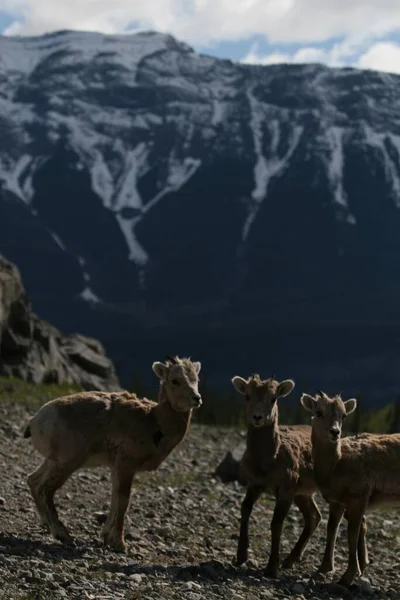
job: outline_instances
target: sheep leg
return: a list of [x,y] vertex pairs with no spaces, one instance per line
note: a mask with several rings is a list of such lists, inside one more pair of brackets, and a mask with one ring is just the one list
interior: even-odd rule
[[249,537],[248,533],[249,521],[254,505],[259,498],[262,492],[262,488],[250,485],[247,489],[246,494],[241,506],[241,514],[240,531],[237,552],[237,565],[240,565],[247,561],[248,557]]
[[358,557],[361,573],[363,573],[366,568],[369,564],[369,559],[367,545],[366,540],[367,526],[365,514],[362,520],[358,542]]
[[126,546],[124,539],[124,523],[125,515],[129,505],[131,489],[134,473],[131,469],[124,466],[120,465],[112,470],[112,497],[110,511],[102,532],[104,544],[110,546],[115,552],[125,552]]
[[40,497],[37,492],[37,488],[42,478],[45,474],[47,470],[49,461],[46,459],[35,471],[28,475],[27,480],[28,485],[35,504],[36,509],[40,522],[41,526],[48,528],[48,524],[44,506],[43,505]]
[[270,557],[264,573],[267,576],[275,578],[278,576],[280,548],[280,541],[284,519],[285,519],[294,500],[293,496],[285,497],[277,498],[273,516],[271,523],[271,544]]
[[334,571],[334,551],[338,533],[339,526],[345,510],[345,507],[337,503],[333,502],[329,504],[329,514],[327,526],[327,536],[325,550],[321,565],[316,572],[323,574],[326,574]]
[[347,508],[348,524],[347,530],[348,546],[348,550],[349,554],[348,559],[348,565],[347,569],[341,578],[339,584],[349,586],[357,576],[361,574],[358,558],[358,554],[359,540],[361,532],[362,523],[365,509],[364,504],[359,504],[352,505]]
[[69,464],[64,465],[48,460],[46,469],[36,486],[35,493],[37,497],[45,519],[54,538],[68,544],[73,542],[73,540],[67,529],[59,518],[54,503],[54,497],[55,493],[67,480],[74,471],[81,465],[74,462]]
[[[364,514],[362,521],[358,543],[358,557],[361,573],[363,573],[365,569],[369,564],[369,560],[366,539],[367,528],[366,518]],[[347,521],[347,510],[344,515],[344,517]]]
[[321,514],[317,505],[313,497],[301,496],[295,496],[294,501],[302,514],[304,519],[304,528],[297,542],[288,557],[282,562],[282,569],[291,568],[295,562],[300,562],[302,558],[305,549],[311,537],[321,521]]
[[116,508],[118,500],[118,479],[115,467],[111,472],[111,480],[112,488],[110,509],[106,521],[103,526],[102,531],[102,535],[104,544],[107,545],[108,543],[108,538],[114,522],[115,520],[115,516]]

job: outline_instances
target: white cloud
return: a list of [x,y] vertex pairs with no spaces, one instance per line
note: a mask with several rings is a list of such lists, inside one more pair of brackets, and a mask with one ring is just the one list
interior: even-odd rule
[[327,58],[327,53],[322,49],[311,47],[304,47],[292,54],[288,53],[276,52],[264,55],[258,52],[258,45],[254,43],[247,55],[243,58],[241,62],[249,64],[260,64],[265,65],[283,63],[298,63],[313,62],[311,63],[321,62],[325,63],[328,62]]
[[311,46],[305,46],[292,53],[284,53],[276,52],[265,55],[258,52],[258,44],[254,44],[248,53],[241,61],[245,63],[256,64],[291,63],[324,63],[333,66],[342,66],[350,62],[354,61],[366,44],[365,36],[352,36],[340,42],[334,43],[330,48],[323,48]]
[[148,28],[171,33],[184,41],[204,45],[215,41],[245,39],[257,34],[265,35],[271,43],[287,43],[292,42],[312,44],[336,37],[344,37],[356,35],[370,35],[379,36],[400,28],[400,13],[398,0],[287,0],[112,0],[24,0],[0,0],[0,10],[15,16],[15,22],[8,28],[7,34],[37,34],[61,28],[92,30],[114,33],[125,31],[128,23],[135,23],[141,28]]
[[400,74],[400,45],[392,42],[381,42],[373,45],[361,56],[358,62],[359,67]]
[[361,37],[345,40],[327,49],[312,47],[304,47],[292,53],[275,52],[265,55],[259,53],[257,44],[253,45],[248,53],[240,62],[251,64],[260,64],[264,65],[282,63],[321,63],[336,67],[347,65],[365,69],[370,69],[400,74],[400,44],[388,41],[372,43],[371,39],[368,43]]

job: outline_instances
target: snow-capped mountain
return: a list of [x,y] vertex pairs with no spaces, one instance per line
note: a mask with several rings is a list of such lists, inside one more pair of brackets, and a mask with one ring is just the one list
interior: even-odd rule
[[[34,38],[0,38],[0,252],[19,266],[36,311],[68,331],[77,328],[110,344],[116,355],[123,355],[121,343],[134,352],[138,343],[174,343],[186,352],[211,351],[211,370],[217,371],[223,345],[231,345],[222,362],[247,360],[250,369],[296,365],[307,355],[308,366],[325,356],[325,363],[348,354],[358,358],[372,352],[379,334],[392,349],[399,323],[400,271],[400,77],[381,73],[307,65],[249,66],[202,55],[168,35],[149,32],[120,36],[65,31]],[[343,333],[355,340],[351,353]]]

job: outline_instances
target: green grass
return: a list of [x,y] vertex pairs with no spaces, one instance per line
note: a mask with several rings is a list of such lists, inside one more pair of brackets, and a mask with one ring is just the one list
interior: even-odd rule
[[73,384],[36,384],[15,378],[0,377],[0,403],[4,402],[17,404],[31,408],[36,408],[48,401],[57,397],[74,393],[83,389]]

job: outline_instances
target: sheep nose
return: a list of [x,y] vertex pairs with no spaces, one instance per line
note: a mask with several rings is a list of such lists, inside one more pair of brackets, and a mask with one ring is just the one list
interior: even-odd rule
[[332,437],[337,438],[338,438],[340,433],[340,429],[336,427],[332,427],[330,430]]
[[193,395],[193,401],[196,407],[200,407],[202,404],[202,398],[200,394],[195,394],[197,395]]
[[259,423],[261,421],[262,417],[262,415],[253,415],[253,420],[255,423]]

